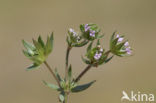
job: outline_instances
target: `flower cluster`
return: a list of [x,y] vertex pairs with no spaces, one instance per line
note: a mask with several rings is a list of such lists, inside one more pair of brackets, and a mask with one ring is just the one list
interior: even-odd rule
[[80,41],[81,39],[80,35],[77,34],[74,30],[75,29],[70,28],[68,32],[71,38],[72,42],[76,43]]
[[100,30],[96,24],[82,24],[81,26],[80,24],[80,29],[82,33],[82,37],[83,37],[88,40],[91,41],[96,40],[94,39],[98,39],[102,37],[103,37],[103,35],[99,35]]
[[106,51],[108,52],[105,52],[105,49],[102,48],[98,39],[96,46],[93,48],[92,47],[93,42],[91,42],[87,49],[87,51],[86,55],[87,59],[86,59],[82,57],[82,60],[87,64],[92,64],[92,65],[97,67],[99,65],[103,65],[101,64],[106,63],[113,58],[113,56],[109,57],[108,56],[110,52]]
[[[120,36],[118,33],[117,35],[114,33],[116,32],[114,32],[110,41],[110,49],[112,53],[118,56],[122,56],[131,55],[132,53],[132,51],[129,45],[129,42],[127,41],[122,41],[124,40],[124,36]],[[116,36],[115,38],[115,34]]]

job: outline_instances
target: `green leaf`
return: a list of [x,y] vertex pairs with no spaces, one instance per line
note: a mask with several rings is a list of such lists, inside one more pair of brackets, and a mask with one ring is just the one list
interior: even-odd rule
[[39,66],[39,65],[35,63],[33,64],[26,69],[27,70],[37,69]]
[[110,48],[112,48],[113,44],[112,44],[114,40],[114,37],[116,33],[116,31],[114,32],[113,33],[110,40]]
[[44,49],[45,45],[40,35],[38,38],[38,41]]
[[87,44],[89,42],[85,40],[80,43],[73,45],[76,47],[81,47]]
[[88,64],[92,64],[91,63],[90,61],[83,58],[83,56],[81,56],[82,59],[84,63]]
[[118,44],[116,47],[117,50],[119,50],[124,46],[125,42]]
[[44,50],[40,43],[39,43],[35,40],[33,38],[33,43],[38,51],[39,54],[43,54]]
[[100,45],[100,40],[98,38],[97,42],[97,46]]
[[23,40],[22,41],[22,42],[24,46],[28,51],[29,49],[33,51],[35,49],[34,45],[31,44]]
[[51,52],[53,48],[53,32],[49,38],[49,36],[47,37],[46,48],[46,54],[47,56],[50,52],[51,54]]
[[97,35],[97,39],[99,39],[103,37],[104,37],[104,33],[103,35]]
[[71,42],[68,36],[67,36],[66,40],[69,46],[71,46]]
[[73,93],[78,92],[84,91],[85,90],[91,86],[95,81],[96,83],[96,80],[93,81],[86,84],[76,86],[76,87],[71,90]]
[[106,59],[104,63],[106,63],[110,61],[114,56],[109,57],[111,58]]
[[80,27],[81,32],[82,32],[86,31],[84,29],[84,24],[81,24]]
[[60,90],[59,86],[58,86],[54,84],[48,83],[45,81],[43,81],[44,84],[49,87],[55,90],[60,91]]
[[55,68],[55,74],[59,81],[61,82],[62,80],[57,70],[57,68]]
[[68,75],[69,81],[71,81],[72,75],[72,68],[70,64],[68,71]]
[[63,103],[65,99],[65,93],[63,92],[62,91],[59,95],[59,100]]
[[88,47],[87,49],[87,53],[88,52],[91,50],[93,42],[91,42]]
[[30,57],[30,55],[27,51],[23,50],[23,53],[26,57]]

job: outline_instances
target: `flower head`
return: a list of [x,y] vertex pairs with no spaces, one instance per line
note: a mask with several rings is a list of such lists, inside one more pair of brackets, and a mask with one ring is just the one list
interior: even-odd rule
[[111,52],[116,55],[119,56],[131,55],[132,53],[132,51],[129,45],[129,42],[127,41],[122,41],[124,40],[124,36],[120,36],[118,33],[116,36],[116,38],[114,38],[115,34],[115,31],[113,34],[110,43],[111,41],[110,46]]
[[80,24],[81,33],[82,31],[82,36],[86,39],[92,41],[98,38],[99,36],[99,34],[100,30],[96,24],[82,24],[81,26]]

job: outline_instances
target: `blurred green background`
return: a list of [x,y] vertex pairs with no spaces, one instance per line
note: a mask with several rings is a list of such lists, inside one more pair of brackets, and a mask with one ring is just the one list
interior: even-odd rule
[[[66,41],[67,29],[71,27],[78,31],[79,24],[86,23],[95,23],[99,25],[102,30],[102,32],[106,34],[102,42],[104,47],[108,49],[109,40],[112,33],[116,30],[123,34],[128,38],[131,45],[134,50],[134,56],[121,58],[117,57],[107,64],[91,70],[85,75],[80,83],[85,83],[95,79],[97,81],[92,87],[85,91],[77,94],[71,94],[69,103],[121,103],[122,90],[129,92],[132,90],[136,92],[139,91],[142,93],[152,93],[156,95],[156,84],[155,77],[156,67],[155,62],[156,54],[156,36],[155,32],[156,28],[156,0],[61,0],[0,0],[0,103],[58,103],[58,96],[57,92],[45,86],[42,82],[42,80],[47,80],[45,81],[56,83],[43,64],[40,69],[27,72],[24,69],[32,63],[22,54],[23,47],[21,41],[23,38],[31,43],[32,38],[37,38],[40,34],[45,40],[47,35],[54,31],[55,42],[53,53],[49,56],[48,61],[53,68],[58,66],[59,72],[63,75],[65,63],[64,64],[66,47]],[[81,70],[83,70],[86,65],[82,61],[80,56],[85,54],[85,48],[74,48],[71,53],[70,62],[73,66],[74,75],[77,76]]]

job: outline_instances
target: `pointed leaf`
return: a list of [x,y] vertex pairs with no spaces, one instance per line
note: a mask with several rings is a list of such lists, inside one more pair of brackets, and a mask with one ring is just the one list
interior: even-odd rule
[[35,49],[34,45],[33,45],[30,43],[23,40],[22,41],[22,42],[24,46],[28,51],[29,49],[33,51]]
[[30,57],[29,53],[27,51],[23,50],[23,54],[27,57]]
[[109,57],[111,58],[106,59],[104,63],[106,63],[110,61],[114,56]]
[[27,70],[29,70],[36,69],[40,66],[38,65],[34,63],[35,64],[33,64],[26,69]]
[[100,40],[98,39],[97,41],[97,45],[100,45]]
[[98,34],[97,39],[103,38],[101,37],[104,37],[104,34],[103,35],[99,35]]
[[82,59],[84,63],[88,64],[92,64],[91,63],[90,61],[83,58],[83,56],[81,56]]
[[49,38],[49,36],[47,37],[46,48],[46,54],[47,56],[50,52],[51,54],[51,52],[53,48],[53,32]]
[[91,42],[88,47],[87,50],[87,52],[91,50],[93,42]]
[[40,35],[38,38],[38,42],[40,43],[43,48],[44,48],[45,45]]
[[65,95],[64,92],[61,92],[59,95],[59,100],[63,103],[65,99]]
[[49,87],[55,90],[60,91],[60,90],[59,86],[58,86],[54,84],[48,83],[45,81],[43,81],[44,84]]
[[68,71],[68,75],[69,81],[71,81],[72,75],[72,68],[70,64]]
[[91,86],[95,81],[95,80],[86,84],[76,86],[76,87],[71,90],[73,92],[80,92],[85,90]]
[[58,73],[57,68],[55,68],[55,74],[59,81],[63,81],[62,80],[59,74]]
[[76,47],[81,47],[87,44],[89,42],[85,40],[80,43],[73,45]]

